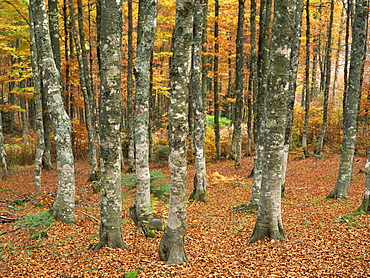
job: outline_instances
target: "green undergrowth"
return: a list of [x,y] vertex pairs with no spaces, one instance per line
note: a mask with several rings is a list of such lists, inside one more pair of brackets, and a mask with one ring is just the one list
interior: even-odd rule
[[48,236],[46,230],[54,224],[54,219],[51,214],[47,211],[45,211],[38,214],[32,213],[27,214],[24,218],[17,221],[14,224],[16,227],[30,231],[30,237],[33,239],[38,239],[47,238]]

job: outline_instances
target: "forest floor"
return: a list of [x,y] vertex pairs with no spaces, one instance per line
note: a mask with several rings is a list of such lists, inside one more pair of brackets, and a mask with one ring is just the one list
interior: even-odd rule
[[[232,213],[233,206],[249,203],[252,181],[248,176],[253,166],[253,159],[249,157],[242,159],[242,168],[236,170],[232,161],[209,162],[207,166],[209,184],[207,202],[187,203],[187,228],[184,246],[191,262],[185,264],[168,266],[159,260],[157,251],[162,233],[157,231],[158,238],[146,238],[134,227],[127,210],[134,202],[134,192],[123,189],[123,237],[128,249],[115,249],[105,248],[95,251],[89,250],[89,245],[98,242],[100,195],[93,193],[93,185],[88,181],[89,169],[87,162],[76,162],[76,225],[68,225],[56,222],[44,230],[48,237],[34,240],[30,236],[30,229],[20,228],[12,223],[0,223],[0,277],[123,277],[126,272],[142,269],[136,277],[370,277],[370,215],[350,216],[362,202],[365,180],[364,170],[365,156],[355,157],[353,180],[351,184],[349,198],[342,201],[324,199],[335,185],[339,163],[339,154],[327,154],[320,158],[309,158],[303,159],[291,156],[287,171],[285,197],[282,201],[282,217],[287,240],[275,241],[264,240],[251,244],[247,243],[252,233],[256,217],[256,212]],[[57,174],[55,170],[43,173],[42,197],[37,199],[33,192],[33,170],[31,166],[14,169],[7,181],[0,181],[0,212],[4,214],[23,215],[45,211],[53,202],[57,186]],[[166,217],[168,207],[160,201],[155,201],[154,206],[157,216]],[[192,188],[193,166],[189,164],[188,193]],[[168,174],[167,166],[155,164],[151,169],[159,169]]]

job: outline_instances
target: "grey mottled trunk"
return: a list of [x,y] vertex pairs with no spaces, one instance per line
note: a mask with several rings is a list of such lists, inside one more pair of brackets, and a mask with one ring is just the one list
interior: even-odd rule
[[3,133],[2,118],[2,114],[0,109],[0,153],[1,165],[3,170],[3,174],[2,179],[5,180],[7,179],[8,175],[8,169],[6,159],[6,153],[4,147],[4,138]]
[[291,42],[290,72],[289,75],[289,91],[287,103],[287,109],[285,129],[284,158],[282,184],[282,197],[284,197],[285,183],[285,176],[289,153],[289,149],[291,142],[292,131],[293,123],[293,114],[295,98],[295,94],[297,85],[297,76],[299,59],[300,45],[300,39],[302,16],[303,0],[295,0],[296,8],[295,8],[293,28],[292,32],[294,32]]
[[133,112],[134,114],[133,105],[133,72],[133,21],[132,0],[128,0],[128,42],[127,40],[128,48],[128,57],[127,80],[127,126],[128,154],[127,161],[128,167],[127,172],[132,173],[135,169],[135,155],[134,132],[134,117]]
[[281,188],[282,182],[281,178],[284,174],[284,152],[287,108],[287,102],[290,96],[289,88],[289,84],[291,77],[291,72],[290,68],[291,64],[292,42],[296,33],[294,26],[297,4],[297,0],[283,0],[279,1],[275,1],[275,6],[272,36],[270,51],[270,64],[267,81],[267,86],[265,102],[265,111],[263,115],[262,127],[260,136],[265,138],[262,151],[263,157],[261,188],[261,192],[257,218],[252,236],[248,242],[254,242],[267,237],[273,239],[281,239],[285,238],[282,222],[281,211]]
[[138,45],[137,55],[135,69],[136,84],[135,107],[135,138],[136,160],[136,213],[138,220],[138,226],[142,228],[146,226],[151,215],[150,194],[150,182],[149,159],[149,136],[148,132],[149,124],[149,63],[153,48],[156,32],[157,0],[142,0],[145,7],[144,12],[145,12],[143,21],[141,39]]
[[186,190],[187,168],[187,156],[188,114],[188,99],[191,64],[191,47],[193,32],[193,24],[194,0],[176,0],[176,14],[175,27],[173,35],[173,55],[171,63],[170,78],[170,89],[171,91],[169,113],[169,135],[170,153],[169,157],[170,179],[170,195],[168,221],[164,234],[160,242],[159,249],[159,256],[161,260],[165,260],[167,264],[178,264],[190,261],[184,249],[184,239],[186,224]]
[[365,166],[365,172],[366,176],[365,187],[364,197],[362,203],[358,209],[356,210],[360,212],[370,213],[370,149],[368,149],[368,155],[367,160]]
[[367,16],[368,0],[356,1],[356,9],[352,27],[352,43],[348,90],[344,113],[344,131],[340,163],[338,175],[335,187],[328,197],[337,199],[348,198],[348,191],[352,175],[354,154],[357,136],[357,125],[358,107],[362,77],[362,69],[363,61],[365,57],[366,35]]
[[215,8],[214,39],[215,39],[214,48],[215,54],[213,58],[213,66],[214,76],[213,80],[214,102],[214,129],[215,137],[216,155],[216,159],[221,159],[220,127],[219,120],[220,113],[219,109],[220,105],[219,100],[219,72],[218,74],[219,66],[219,43],[218,39],[219,35],[219,11],[220,9],[219,0],[215,0]]
[[39,192],[41,189],[41,180],[42,162],[42,158],[45,146],[44,143],[44,131],[43,122],[42,105],[41,84],[40,75],[37,57],[37,48],[35,38],[34,22],[31,9],[29,9],[30,15],[30,36],[31,58],[31,64],[33,75],[34,92],[35,108],[35,117],[37,137],[37,145],[35,154],[34,171],[34,185],[35,191]]
[[311,32],[310,23],[310,0],[306,0],[306,8],[305,6],[306,14],[306,33],[305,66],[305,79],[304,98],[303,96],[304,102],[304,126],[302,134],[302,147],[305,157],[309,157],[309,152],[307,144],[307,140],[309,120],[310,103],[311,99],[310,76],[310,52],[311,54],[310,45]]
[[61,65],[60,50],[59,34],[58,13],[58,0],[48,0],[48,10],[49,24],[51,43],[54,58],[56,66],[59,72],[60,72]]
[[59,72],[55,64],[53,57],[50,39],[49,27],[46,15],[45,3],[40,0],[34,0],[30,2],[32,11],[38,52],[39,65],[43,73],[42,75],[44,87],[47,91],[48,99],[48,107],[51,114],[52,123],[54,128],[57,156],[58,184],[58,193],[51,211],[56,220],[68,223],[74,223],[75,195],[74,162],[71,140],[71,125],[70,120],[63,106],[61,80]]
[[270,28],[271,22],[272,4],[272,0],[261,0],[260,17],[260,30],[258,44],[257,67],[256,87],[256,91],[253,96],[254,100],[254,136],[255,148],[254,163],[253,176],[254,176],[252,188],[251,200],[247,207],[248,210],[257,210],[259,201],[262,175],[262,160],[263,138],[259,136],[262,124],[262,117],[264,106],[267,72],[269,60],[268,62],[270,39],[271,32]]
[[[344,85],[343,92],[343,99],[342,103],[343,111],[345,111],[345,107],[347,99],[348,81],[348,75],[349,59],[350,45],[349,41],[350,37],[350,31],[351,21],[353,13],[353,0],[349,0],[347,1],[346,12],[346,24],[345,45],[345,50],[344,59],[343,80]],[[343,120],[344,122],[344,117]]]
[[234,160],[240,166],[241,155],[242,135],[242,122],[243,118],[244,98],[244,0],[239,0],[238,11],[238,24],[236,40],[236,68],[235,93],[236,99],[233,122],[233,130],[231,147],[230,151],[229,158]]
[[193,25],[193,34],[192,57],[191,87],[193,98],[194,127],[193,134],[193,139],[195,150],[195,165],[194,186],[193,191],[189,198],[190,200],[199,201],[206,201],[206,191],[207,185],[205,147],[204,141],[205,137],[206,119],[205,108],[206,110],[206,101],[205,96],[202,91],[201,80],[201,45],[203,26],[204,9],[203,9],[201,0],[195,0],[195,9]]
[[122,55],[121,51],[122,27],[122,1],[108,0],[99,0],[99,13],[100,15],[98,24],[99,29],[100,81],[100,140],[101,186],[100,241],[92,248],[99,249],[105,246],[113,248],[127,248],[123,241],[121,228],[122,206],[121,183],[121,138],[120,134],[121,130],[121,71]]
[[252,104],[252,96],[256,93],[257,83],[257,56],[256,33],[256,13],[257,15],[256,0],[251,0],[250,3],[250,54],[249,69],[250,73],[248,83],[248,91],[252,92],[247,97],[247,110],[248,108],[247,117],[247,130],[248,136],[247,147],[247,151],[246,155],[251,157],[252,153],[252,142],[253,134],[252,127],[253,129],[252,122],[252,113],[253,109]]

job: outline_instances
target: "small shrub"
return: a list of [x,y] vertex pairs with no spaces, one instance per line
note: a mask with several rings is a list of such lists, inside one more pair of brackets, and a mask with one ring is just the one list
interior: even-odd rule
[[169,148],[170,147],[166,146],[159,145],[154,151],[152,155],[152,161],[156,163],[163,163],[168,161],[169,152]]
[[[168,202],[169,198],[169,182],[165,180],[165,175],[159,170],[154,170],[150,172],[150,174],[151,194],[156,198],[160,199],[166,202]],[[123,185],[129,189],[127,190],[131,190],[136,188],[136,174],[123,174],[121,180]]]
[[[230,126],[232,121],[225,117],[219,117],[219,120],[220,128],[222,128]],[[207,116],[206,119],[207,126],[209,126],[213,128],[214,128],[214,116]]]
[[47,233],[38,229],[45,229],[53,225],[54,223],[54,219],[51,214],[47,211],[45,211],[38,214],[30,213],[28,214],[22,219],[15,222],[14,225],[22,229],[26,229],[30,231],[31,235],[30,234],[31,238],[35,239],[39,239],[48,237]]

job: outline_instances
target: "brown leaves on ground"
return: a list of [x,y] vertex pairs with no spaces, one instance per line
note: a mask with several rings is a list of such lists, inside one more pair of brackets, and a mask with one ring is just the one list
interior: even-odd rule
[[[86,181],[89,175],[88,164],[80,162],[76,164],[76,225],[66,225],[58,222],[46,229],[47,238],[31,239],[29,230],[16,228],[12,223],[0,223],[0,277],[123,277],[126,272],[140,269],[138,277],[370,277],[370,256],[369,215],[349,216],[360,205],[364,190],[364,174],[359,172],[364,167],[365,157],[356,157],[353,179],[350,189],[350,198],[342,201],[324,200],[335,184],[339,163],[339,155],[330,154],[322,158],[290,159],[287,174],[286,197],[283,201],[283,220],[287,241],[272,241],[266,240],[251,244],[247,244],[255,223],[256,212],[232,213],[232,207],[248,203],[251,191],[252,179],[248,177],[253,166],[253,158],[243,158],[241,169],[236,169],[230,160],[207,164],[209,185],[206,203],[197,202],[188,204],[187,215],[187,231],[185,241],[187,254],[192,261],[186,264],[174,266],[166,266],[164,262],[158,261],[157,251],[161,235],[159,231],[156,239],[146,238],[136,230],[128,214],[128,207],[134,203],[134,193],[123,190],[123,239],[130,249],[115,249],[105,248],[95,251],[88,250],[89,245],[97,242],[99,227],[99,194],[93,194],[93,185]],[[32,168],[9,176],[8,181],[3,181],[0,186],[0,211],[8,211],[13,215],[22,215],[40,212],[51,206],[55,197],[57,182],[57,173],[53,171],[43,173],[43,185],[42,196],[38,198],[32,194]],[[167,209],[161,201],[155,201],[154,207],[157,216],[166,217]],[[189,166],[188,192],[192,190],[193,166]],[[25,202],[12,202],[23,198]],[[168,168],[161,169],[168,174]],[[154,164],[152,168],[160,168]]]

